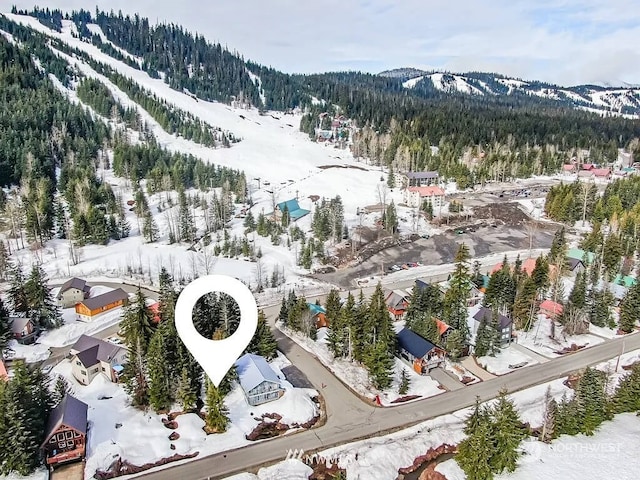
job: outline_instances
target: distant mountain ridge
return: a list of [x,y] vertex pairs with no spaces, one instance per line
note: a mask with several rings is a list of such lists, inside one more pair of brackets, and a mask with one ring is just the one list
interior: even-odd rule
[[581,85],[565,87],[539,81],[529,81],[505,76],[500,74],[479,72],[455,73],[440,71],[426,71],[414,68],[399,68],[382,72],[378,76],[396,79],[402,82],[404,88],[422,92],[437,91],[449,94],[460,94],[482,96],[511,96],[526,95],[549,99],[571,107],[595,112],[634,116],[640,115],[640,86],[612,87],[593,85]]

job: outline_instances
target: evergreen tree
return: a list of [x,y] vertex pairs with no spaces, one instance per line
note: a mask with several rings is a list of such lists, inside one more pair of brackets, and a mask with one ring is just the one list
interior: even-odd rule
[[250,232],[254,231],[256,228],[256,223],[253,215],[251,211],[249,210],[246,215],[245,219],[243,223],[244,227]]
[[565,396],[559,405],[556,420],[557,435],[567,434],[574,435],[581,433],[592,436],[603,421],[608,420],[612,417],[612,409],[606,394],[606,383],[604,373],[588,367],[580,378],[576,386],[574,397],[568,401]]
[[135,343],[128,345],[128,359],[124,367],[122,375],[125,390],[131,398],[132,405],[136,407],[147,407],[149,403],[148,366],[145,357],[146,352],[143,348],[141,337],[136,337]]
[[56,406],[63,400],[66,395],[73,395],[73,389],[64,377],[60,375],[58,375],[55,380],[51,394],[51,402],[52,406]]
[[281,322],[286,326],[287,326],[288,314],[288,307],[289,309],[287,302],[283,296],[283,298],[281,303],[281,307],[279,312],[278,319]]
[[222,433],[226,431],[229,421],[228,414],[228,410],[224,403],[224,397],[216,386],[207,378],[206,399],[205,427],[208,433]]
[[573,305],[578,308],[586,308],[586,300],[587,280],[586,275],[582,272],[578,272],[576,276],[574,285],[571,292],[569,296],[569,302]]
[[25,289],[29,306],[30,317],[36,326],[45,329],[56,328],[62,325],[62,319],[59,307],[52,298],[51,291],[47,284],[48,281],[46,275],[40,266],[34,264],[29,277],[25,285]]
[[458,452],[455,458],[457,463],[465,473],[467,480],[493,480],[493,475],[490,462],[495,452],[491,436],[492,435],[491,426],[488,421],[481,421],[473,430],[458,446]]
[[12,333],[9,318],[9,313],[2,300],[0,297],[0,356],[6,351],[9,340],[13,337]]
[[640,413],[640,363],[635,363],[628,374],[623,377],[619,383],[612,401],[615,413],[633,412]]
[[549,263],[558,265],[561,262],[565,261],[564,256],[565,258],[567,244],[566,241],[565,229],[566,228],[562,227],[555,232],[549,254]]
[[454,329],[459,331],[461,336],[463,345],[469,339],[470,333],[467,321],[467,302],[469,295],[471,283],[471,274],[469,270],[468,262],[470,257],[468,247],[463,243],[461,243],[454,259],[455,263],[455,268],[449,281],[449,288],[445,294],[444,305],[443,320]]
[[591,291],[588,301],[588,317],[591,324],[601,327],[607,326],[611,328],[615,328],[615,322],[611,313],[611,308],[614,303],[614,295],[608,289]]
[[532,278],[526,277],[522,282],[516,294],[513,307],[513,318],[516,328],[521,329],[529,329],[532,325],[536,311],[536,300],[537,294],[535,282]]
[[396,336],[392,320],[386,305],[384,294],[381,283],[378,283],[370,299],[368,321],[370,328],[371,339],[373,343],[382,343],[384,347],[390,355],[394,356],[396,349]]
[[629,333],[635,330],[638,318],[640,318],[640,281],[631,287],[630,287],[622,301],[620,306],[619,319],[619,328],[624,332]]
[[452,360],[457,361],[463,354],[465,346],[465,342],[463,334],[458,330],[454,330],[447,336],[446,345],[446,350],[448,355]]
[[520,454],[518,449],[522,440],[528,436],[527,430],[523,426],[518,414],[512,401],[506,397],[506,391],[502,390],[498,398],[497,402],[493,408],[492,417],[493,422],[492,427],[492,432],[494,451],[490,462],[491,468],[494,473],[501,473],[505,471],[510,473],[515,471]]
[[146,297],[140,288],[138,288],[133,301],[124,309],[123,318],[121,325],[126,346],[131,350],[131,348],[140,348],[141,355],[145,355],[151,338],[155,329],[153,322],[153,316],[146,303]]
[[187,367],[183,365],[178,383],[178,387],[176,395],[179,402],[182,407],[183,411],[195,409],[198,397]]
[[407,373],[405,369],[403,368],[401,372],[400,382],[399,387],[398,393],[401,395],[406,395],[408,392],[410,384],[410,378]]
[[474,353],[476,357],[481,357],[486,355],[490,352],[492,343],[492,339],[491,328],[488,323],[486,319],[483,317],[480,322],[476,335],[476,339],[474,349]]
[[558,413],[558,405],[554,398],[551,396],[550,387],[548,387],[545,396],[545,410],[543,416],[543,421],[542,430],[539,437],[540,441],[548,443],[556,437],[556,420]]
[[386,389],[391,386],[393,370],[395,363],[395,359],[393,355],[389,353],[384,342],[378,341],[368,349],[364,361],[368,371],[371,380],[374,387],[380,390]]
[[266,318],[263,310],[258,311],[258,325],[250,343],[246,350],[247,353],[253,353],[264,357],[269,360],[275,358],[277,354],[277,343],[272,331],[266,321]]
[[159,231],[156,223],[150,211],[148,210],[144,212],[143,221],[142,234],[146,242],[151,243],[156,242],[158,239]]
[[166,351],[165,338],[169,322],[163,322],[156,330],[151,338],[146,357],[146,361],[148,374],[149,394],[149,405],[157,412],[168,409],[171,405],[172,397],[171,372],[165,355]]
[[17,313],[25,313],[29,312],[29,300],[26,287],[26,280],[20,266],[15,266],[10,269],[10,285],[8,291],[7,291],[12,309]]

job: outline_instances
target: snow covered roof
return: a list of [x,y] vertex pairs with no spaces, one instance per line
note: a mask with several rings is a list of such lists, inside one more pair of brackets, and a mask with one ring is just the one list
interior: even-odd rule
[[246,354],[241,357],[235,363],[241,386],[245,392],[249,392],[264,381],[280,384],[280,379],[264,358],[260,356],[252,354]]

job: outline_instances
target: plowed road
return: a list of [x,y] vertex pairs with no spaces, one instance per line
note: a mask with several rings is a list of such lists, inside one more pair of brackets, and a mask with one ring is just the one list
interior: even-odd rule
[[[358,398],[338,380],[312,355],[275,329],[279,348],[308,378],[316,386],[327,385],[320,390],[326,402],[327,423],[320,427],[295,434],[265,441],[222,453],[196,459],[155,471],[146,472],[137,477],[152,480],[171,480],[175,479],[194,480],[224,478],[239,472],[254,471],[260,466],[284,460],[288,450],[302,449],[307,453],[394,431],[473,405],[477,395],[484,401],[496,397],[500,389],[505,388],[511,392],[544,383],[567,375],[575,371],[613,358],[620,353],[624,343],[624,350],[628,351],[640,348],[640,335],[636,334],[606,342],[545,363],[517,370],[509,374],[420,401],[390,408],[376,408]],[[279,310],[279,306],[264,309],[268,317],[273,322]]]

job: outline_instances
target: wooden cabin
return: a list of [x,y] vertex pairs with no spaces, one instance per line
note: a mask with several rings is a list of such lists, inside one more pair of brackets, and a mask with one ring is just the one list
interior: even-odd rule
[[83,402],[67,394],[60,403],[52,410],[47,424],[45,440],[41,448],[47,466],[55,466],[65,463],[84,460],[86,453],[87,421],[88,406]]

